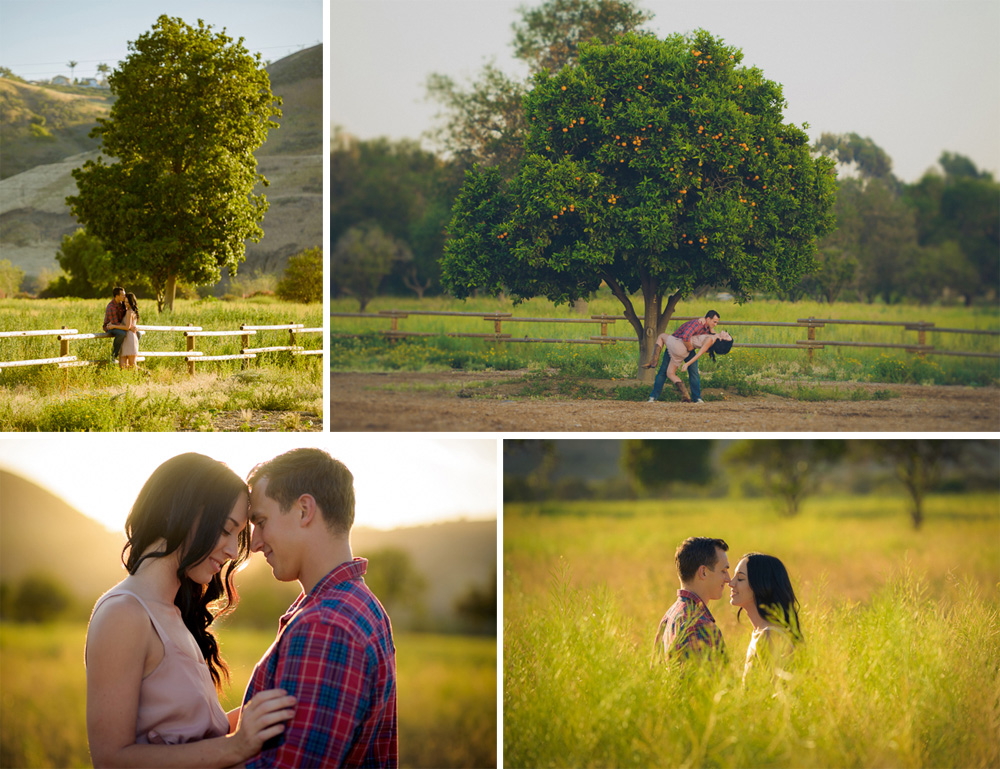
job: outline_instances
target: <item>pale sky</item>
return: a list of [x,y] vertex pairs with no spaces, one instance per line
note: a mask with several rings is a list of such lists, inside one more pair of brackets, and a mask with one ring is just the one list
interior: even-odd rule
[[97,520],[115,532],[121,532],[129,509],[150,474],[167,458],[193,450],[224,462],[244,479],[256,464],[296,447],[321,447],[348,466],[355,478],[356,500],[356,526],[386,529],[459,519],[497,519],[497,441],[493,439],[439,439],[419,435],[371,436],[364,434],[341,436],[306,434],[110,434],[68,434],[55,437],[7,436],[0,438],[0,468],[27,478],[51,491],[81,512]]
[[[1000,1],[983,0],[689,0],[685,2],[641,0],[637,4],[655,15],[649,26],[660,36],[702,28],[743,50],[745,66],[759,66],[767,78],[784,84],[787,123],[810,122],[809,136],[815,140],[823,133],[856,133],[872,139],[890,155],[896,176],[907,182],[917,181],[945,150],[969,156],[979,168],[1000,174]],[[418,138],[433,125],[438,105],[425,101],[427,75],[437,71],[466,83],[491,59],[511,76],[526,72],[510,56],[511,24],[518,19],[517,7],[541,4],[535,0],[330,0],[331,121],[358,138]]]
[[264,61],[274,61],[297,51],[324,42],[323,0],[158,0],[152,3],[138,0],[0,0],[0,64],[27,80],[47,80],[60,74],[70,77],[69,60],[78,61],[74,77],[95,77],[97,64],[106,63],[112,68],[128,55],[127,44],[151,29],[160,15],[179,17],[194,26],[199,18],[235,39],[245,37],[244,44],[251,53],[260,53]]

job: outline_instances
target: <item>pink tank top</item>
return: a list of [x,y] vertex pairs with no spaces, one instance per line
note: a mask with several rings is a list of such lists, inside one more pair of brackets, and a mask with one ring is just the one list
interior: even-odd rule
[[[229,728],[228,718],[221,706],[207,663],[202,659],[196,659],[187,651],[176,645],[140,596],[125,589],[114,588],[98,600],[95,610],[110,596],[126,594],[135,598],[145,609],[164,648],[164,657],[157,667],[141,681],[136,730],[136,744],[156,743],[179,744],[227,735]],[[155,732],[158,737],[149,738],[150,732]]]

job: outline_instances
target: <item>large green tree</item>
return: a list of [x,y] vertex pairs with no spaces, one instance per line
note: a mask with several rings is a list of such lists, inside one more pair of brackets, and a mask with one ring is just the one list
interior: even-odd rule
[[[604,281],[620,301],[639,342],[639,372],[651,358],[654,340],[666,327],[678,301],[702,287],[726,287],[742,302],[754,292],[789,288],[815,266],[816,238],[832,229],[835,188],[832,159],[811,157],[806,132],[783,121],[782,86],[764,78],[760,70],[741,66],[742,53],[700,29],[690,36],[674,35],[664,40],[629,34],[611,45],[582,44],[578,64],[554,74],[540,73],[524,105],[530,128],[518,172],[508,181],[494,168],[471,170],[455,205],[442,271],[445,286],[460,299],[479,289],[494,294],[505,290],[517,301],[540,295],[563,304],[593,293]],[[641,290],[644,306],[635,308],[630,295]]]
[[265,141],[269,129],[278,126],[271,118],[280,116],[280,99],[273,95],[259,54],[250,54],[243,44],[199,21],[196,27],[162,15],[151,30],[129,44],[130,54],[108,78],[116,100],[108,118],[100,120],[92,135],[101,137],[103,154],[118,162],[90,161],[73,172],[80,193],[67,199],[74,215],[104,244],[122,270],[146,275],[156,290],[159,309],[172,308],[177,278],[199,285],[216,283],[226,267],[233,275],[245,256],[245,240],[259,241],[263,234],[259,225],[268,206],[265,197],[252,191],[268,181],[258,172],[254,152]]

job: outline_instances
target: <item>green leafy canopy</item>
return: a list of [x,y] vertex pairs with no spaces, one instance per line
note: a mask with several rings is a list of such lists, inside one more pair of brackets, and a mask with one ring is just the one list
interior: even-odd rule
[[251,55],[243,45],[199,21],[196,28],[178,19],[162,15],[152,29],[130,44],[131,53],[108,80],[117,99],[111,113],[92,133],[102,139],[104,154],[118,162],[90,161],[73,172],[80,193],[67,199],[75,216],[104,244],[123,270],[148,276],[161,298],[178,277],[198,285],[217,282],[224,267],[234,272],[245,256],[245,240],[259,241],[263,234],[259,224],[268,206],[264,195],[253,195],[254,186],[268,183],[257,171],[254,152],[265,140],[274,116],[280,116],[280,99],[272,94],[259,54]]
[[[764,78],[760,70],[741,66],[742,53],[701,29],[690,36],[675,35],[662,40],[632,33],[609,45],[582,44],[577,65],[553,74],[540,72],[524,102],[529,128],[520,170],[507,182],[493,169],[471,170],[455,205],[442,272],[450,292],[464,298],[477,289],[495,293],[505,289],[516,301],[541,295],[559,304],[591,293],[605,280],[623,302],[641,288],[648,307],[672,292],[672,302],[702,286],[726,287],[742,301],[758,290],[772,290],[793,284],[814,267],[815,239],[832,229],[835,186],[832,160],[811,156],[805,131],[782,122],[782,86]],[[666,314],[645,319],[660,327],[670,317]]]

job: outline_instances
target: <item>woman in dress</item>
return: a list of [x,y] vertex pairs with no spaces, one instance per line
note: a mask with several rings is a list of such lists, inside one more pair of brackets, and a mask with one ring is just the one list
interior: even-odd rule
[[778,558],[760,553],[748,553],[738,562],[731,584],[730,604],[739,608],[737,619],[745,610],[754,629],[746,656],[743,680],[755,670],[766,669],[779,678],[788,678],[787,666],[796,645],[803,640],[798,614],[798,604],[786,568]]
[[[708,352],[714,363],[716,354],[727,354],[732,349],[733,339],[728,332],[722,331],[716,333],[697,334],[690,337],[693,352],[687,349],[683,340],[673,335],[661,335],[666,353],[670,356],[666,371],[666,378],[670,380],[684,402],[691,402],[691,396],[683,382],[677,374],[678,367],[683,373],[704,354]],[[651,362],[646,364],[646,368],[656,368],[660,350],[657,345]],[[658,397],[658,391],[654,390],[654,395]],[[650,400],[656,400],[651,395]]]
[[121,556],[129,575],[97,601],[87,634],[87,726],[91,756],[95,767],[122,766],[230,767],[258,754],[264,741],[280,733],[294,712],[294,700],[281,690],[262,691],[243,708],[226,713],[219,703],[218,690],[229,674],[209,625],[236,605],[233,572],[249,557],[248,496],[246,484],[227,466],[204,455],[189,453],[165,461],[147,480],[132,507],[126,523],[127,543]]
[[135,293],[128,292],[126,296],[126,311],[122,323],[126,330],[126,334],[123,340],[119,360],[120,369],[132,369],[137,368],[137,358],[139,350],[138,343],[138,329],[139,313]]

